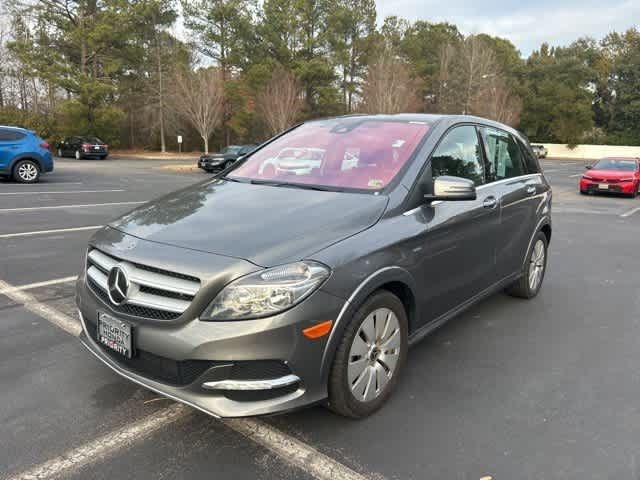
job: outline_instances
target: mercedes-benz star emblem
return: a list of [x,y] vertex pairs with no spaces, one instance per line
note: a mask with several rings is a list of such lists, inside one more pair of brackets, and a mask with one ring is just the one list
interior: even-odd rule
[[108,280],[107,278],[108,294],[109,298],[114,305],[121,305],[127,300],[127,296],[130,284],[126,274],[123,268],[119,266],[115,266],[109,271]]

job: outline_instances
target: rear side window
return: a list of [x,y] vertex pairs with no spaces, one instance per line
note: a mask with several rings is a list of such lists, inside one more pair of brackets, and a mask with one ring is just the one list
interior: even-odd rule
[[11,141],[22,140],[25,136],[26,135],[20,132],[9,130],[0,130],[0,141]]
[[449,131],[442,140],[434,152],[431,158],[432,175],[435,178],[439,176],[454,176],[469,179],[474,181],[475,185],[482,185],[484,182],[484,175],[480,145],[476,131],[475,126],[460,126]]
[[481,127],[481,132],[485,147],[487,158],[488,167],[487,178],[488,182],[509,178],[517,177],[528,173],[522,151],[513,137],[506,132],[496,129],[488,127]]

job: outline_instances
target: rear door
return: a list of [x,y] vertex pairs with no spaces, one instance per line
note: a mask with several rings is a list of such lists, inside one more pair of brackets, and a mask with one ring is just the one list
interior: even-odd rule
[[424,247],[425,256],[420,271],[424,287],[423,296],[425,310],[430,321],[450,311],[489,287],[495,280],[495,252],[499,223],[498,201],[491,188],[484,189],[485,175],[482,149],[476,127],[472,125],[461,125],[453,128],[446,133],[431,157],[429,174],[434,178],[449,175],[466,178],[473,180],[478,190],[477,200],[468,201],[450,201],[434,202],[421,208],[425,220]]
[[8,129],[0,129],[0,170],[8,169],[13,158],[20,153],[20,144],[25,136],[23,133]]
[[537,215],[536,211],[546,190],[546,186],[542,178],[534,168],[535,162],[525,159],[525,153],[514,136],[507,132],[496,128],[483,126],[480,130],[486,152],[488,188],[492,189],[500,205],[500,215],[499,240],[496,251],[496,272],[502,278],[521,271],[527,248],[535,227]]

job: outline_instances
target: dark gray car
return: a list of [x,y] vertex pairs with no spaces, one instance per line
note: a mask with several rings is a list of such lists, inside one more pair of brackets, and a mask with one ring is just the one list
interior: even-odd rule
[[[551,231],[551,190],[526,140],[513,129],[479,117],[407,115],[354,116],[308,122],[273,139],[239,162],[226,174],[144,205],[99,231],[90,241],[85,268],[77,283],[77,301],[83,325],[82,341],[93,354],[123,377],[220,418],[268,414],[322,402],[338,413],[353,417],[366,416],[382,405],[397,384],[410,345],[485,296],[504,290],[517,297],[530,298],[538,293],[544,277]],[[261,168],[285,148],[323,149],[322,161],[300,172]]]

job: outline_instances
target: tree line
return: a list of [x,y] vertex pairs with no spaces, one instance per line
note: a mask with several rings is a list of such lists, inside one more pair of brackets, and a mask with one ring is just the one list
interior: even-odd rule
[[586,36],[564,47],[551,47],[546,42],[525,59],[509,40],[484,34],[464,35],[454,24],[423,21],[410,22],[394,15],[378,22],[375,0],[178,0],[27,0],[5,6],[0,34],[0,124],[28,126],[52,141],[71,134],[96,134],[111,144],[129,148],[176,149],[176,135],[182,135],[187,149],[216,149],[232,143],[259,142],[303,119],[360,112],[381,113],[411,112],[464,113],[485,116],[514,126],[537,142],[640,144],[640,31],[633,28],[625,32],[612,32],[599,42]]

